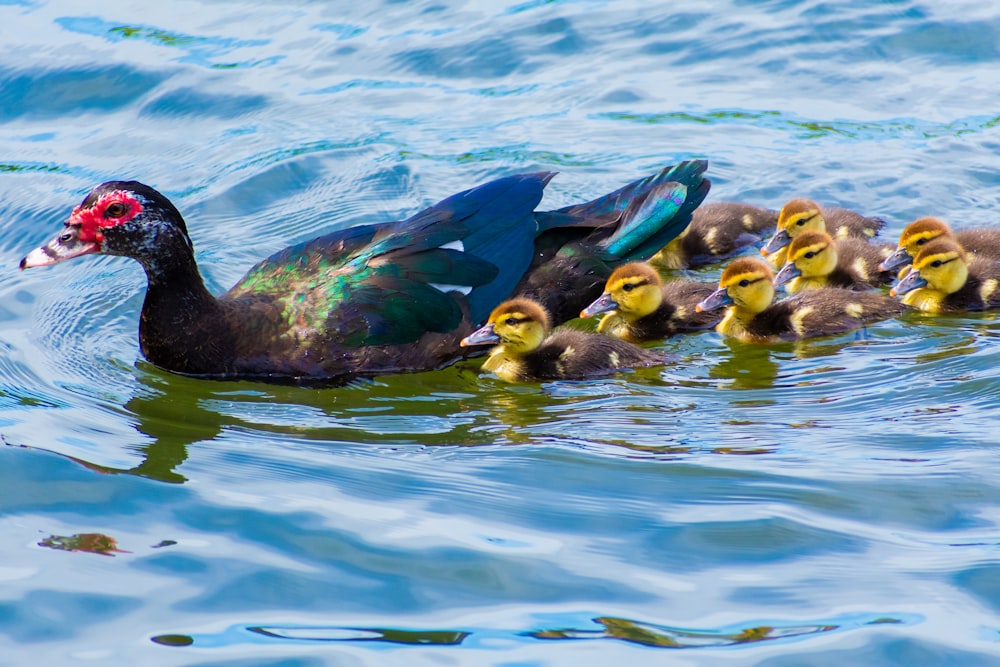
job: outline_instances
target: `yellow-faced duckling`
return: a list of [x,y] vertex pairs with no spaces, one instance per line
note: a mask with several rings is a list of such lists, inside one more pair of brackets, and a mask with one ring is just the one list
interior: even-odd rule
[[775,287],[783,285],[790,295],[804,289],[837,287],[855,290],[864,290],[890,283],[893,275],[888,271],[879,271],[879,263],[893,251],[892,245],[874,245],[862,240],[850,238],[835,240],[825,231],[814,230],[801,233],[789,244],[787,251],[787,261],[775,277],[774,282]]
[[729,264],[722,274],[718,289],[697,306],[702,310],[712,310],[729,305],[724,317],[715,329],[721,333],[750,342],[770,342],[842,333],[862,327],[869,323],[889,318],[903,311],[904,307],[897,301],[879,292],[858,292],[837,288],[804,291],[774,303],[773,271],[764,261],[753,258],[738,258]]
[[492,311],[486,324],[462,340],[461,346],[496,344],[483,366],[484,370],[492,371],[500,378],[508,382],[566,379],[578,379],[606,375],[624,369],[654,366],[667,362],[666,356],[613,337],[569,329],[550,331],[549,315],[537,301],[521,297],[503,302]]
[[776,232],[761,250],[761,254],[767,256],[777,266],[782,266],[786,261],[787,253],[785,249],[792,239],[800,233],[811,230],[827,231],[835,239],[848,238],[871,239],[884,227],[885,223],[882,219],[875,217],[866,217],[845,208],[822,208],[812,199],[799,198],[788,201],[782,208],[779,214]]
[[917,220],[906,226],[901,234],[897,249],[881,263],[880,268],[884,270],[896,269],[910,263],[926,244],[938,238],[950,238],[956,241],[965,251],[973,253],[978,256],[1000,261],[1000,229],[986,228],[975,228],[953,231],[947,223],[936,217],[925,217]]
[[679,333],[707,329],[718,323],[722,315],[710,312],[698,312],[695,306],[714,291],[714,284],[683,280],[663,281],[657,271],[647,263],[633,262],[617,268],[609,277],[602,295],[581,312],[581,317],[590,317],[602,313],[606,313],[598,327],[598,332],[605,333],[636,343],[659,339]]
[[717,202],[702,205],[693,212],[691,222],[684,231],[649,260],[658,269],[679,269],[695,267],[725,259],[745,248],[759,242],[777,226],[778,213],[774,210],[737,202]]
[[970,256],[953,239],[939,238],[926,244],[914,258],[911,271],[892,288],[891,294],[902,297],[903,303],[928,312],[939,313],[975,311],[1000,307],[1000,263],[984,257]]

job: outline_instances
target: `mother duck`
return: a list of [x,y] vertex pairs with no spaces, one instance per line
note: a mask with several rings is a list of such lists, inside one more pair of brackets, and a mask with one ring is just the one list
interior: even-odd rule
[[590,202],[546,212],[534,211],[553,172],[507,176],[452,196],[403,221],[367,224],[333,232],[286,248],[257,264],[229,291],[216,298],[206,288],[195,261],[193,246],[181,214],[163,194],[136,181],[110,181],[95,187],[73,211],[60,234],[21,260],[21,269],[52,264],[94,253],[131,257],[142,265],[148,281],[139,327],[140,349],[150,362],[172,372],[216,379],[249,379],[291,384],[337,385],[359,376],[435,369],[462,357],[461,340],[475,329],[504,298],[516,293],[539,299],[557,322],[568,320],[599,295],[608,276],[617,264],[650,256],[684,229],[711,186],[702,176],[707,164],[701,160],[680,163]]

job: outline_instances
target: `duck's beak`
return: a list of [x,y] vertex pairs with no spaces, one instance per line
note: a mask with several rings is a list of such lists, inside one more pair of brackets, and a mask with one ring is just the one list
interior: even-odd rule
[[801,270],[793,263],[787,263],[778,271],[773,280],[773,285],[776,287],[784,285],[795,278],[801,276]]
[[588,318],[598,314],[616,310],[619,306],[613,299],[610,293],[606,292],[580,312],[580,317],[584,318]]
[[460,346],[468,346],[497,343],[501,341],[500,336],[495,333],[493,323],[488,323],[464,338],[460,342]]
[[897,282],[890,290],[890,295],[895,296],[899,296],[918,288],[927,286],[927,281],[921,277],[919,271],[913,270]]
[[878,266],[878,270],[883,271],[888,271],[909,263],[913,260],[904,246],[896,250],[889,256],[882,261]]
[[720,288],[696,305],[696,312],[704,312],[714,310],[733,303],[733,299],[729,296],[727,288]]
[[63,231],[48,243],[34,250],[22,259],[19,265],[20,269],[24,269],[55,264],[66,260],[100,251],[100,244],[94,241],[83,241],[79,239],[80,225],[66,225]]
[[791,242],[791,238],[788,234],[786,230],[783,229],[778,231],[771,237],[767,243],[761,250],[761,254],[765,256],[772,254],[785,247]]

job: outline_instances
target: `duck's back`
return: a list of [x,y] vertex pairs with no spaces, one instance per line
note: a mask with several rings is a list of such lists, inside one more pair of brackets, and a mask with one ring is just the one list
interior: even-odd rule
[[837,241],[838,264],[830,278],[830,286],[842,287],[854,290],[862,290],[889,284],[893,278],[892,272],[878,270],[879,263],[890,255],[894,249],[891,245],[873,243],[856,238],[845,238]]
[[974,254],[978,257],[982,257],[995,260],[1000,260],[1000,229],[992,228],[973,228],[954,231],[955,239],[963,249]]
[[654,340],[681,333],[698,331],[712,328],[721,318],[722,314],[719,310],[698,312],[696,306],[715,291],[715,284],[684,280],[670,280],[663,284],[663,300],[660,307],[648,316],[640,318],[629,325],[630,337],[634,340],[643,341]]
[[580,379],[605,375],[624,369],[653,366],[665,363],[667,356],[652,350],[648,350],[614,337],[567,329],[557,329],[538,348],[523,357],[523,371],[526,377],[521,379]]
[[1000,308],[1000,263],[994,260],[976,255],[968,263],[968,278],[964,286],[955,292],[946,296],[941,303],[940,312],[954,312],[979,311]]
[[827,232],[836,239],[848,238],[869,239],[875,237],[885,227],[885,222],[882,218],[865,216],[849,209],[836,207],[822,209]]
[[764,339],[771,338],[793,339],[842,333],[862,327],[869,323],[887,319],[901,313],[905,308],[898,300],[879,292],[860,292],[833,287],[821,290],[807,290],[776,302],[760,313],[746,326],[747,332],[753,336]]

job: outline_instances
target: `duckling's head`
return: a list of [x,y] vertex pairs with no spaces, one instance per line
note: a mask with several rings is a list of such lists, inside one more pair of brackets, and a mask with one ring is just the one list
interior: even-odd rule
[[775,233],[761,251],[761,255],[771,255],[786,246],[799,234],[805,231],[813,230],[826,231],[826,224],[820,207],[814,200],[803,198],[788,200],[779,213],[777,228]]
[[836,244],[832,238],[827,232],[818,230],[809,230],[797,235],[788,247],[787,262],[774,278],[774,286],[780,286],[799,276],[806,279],[821,278],[830,274],[836,267],[838,259]]
[[755,314],[764,310],[771,304],[774,294],[774,288],[772,282],[774,275],[770,267],[764,262],[756,258],[743,257],[735,260],[729,264],[723,272],[719,284],[719,289],[698,304],[696,309],[700,312],[711,310],[730,304],[746,313]]
[[604,293],[580,313],[582,317],[591,317],[600,313],[616,310],[627,321],[633,321],[651,314],[662,304],[662,280],[656,270],[645,262],[631,262],[618,267],[607,280]]
[[499,343],[509,353],[517,355],[527,354],[538,347],[545,338],[550,328],[550,320],[547,312],[537,301],[521,297],[509,300],[502,303],[493,310],[484,326],[462,339],[461,346],[466,346]]
[[947,238],[939,238],[926,244],[914,258],[912,270],[891,289],[890,293],[894,295],[902,295],[915,289],[923,287],[946,294],[954,293],[964,286],[968,278],[968,267],[966,263],[964,250],[954,240]]
[[932,217],[925,217],[917,220],[907,225],[902,232],[897,250],[879,264],[879,269],[884,271],[893,269],[910,263],[926,244],[941,237],[953,238],[953,233],[950,227],[942,220]]

